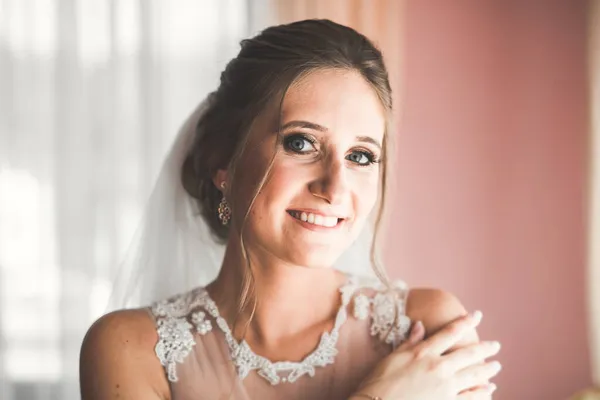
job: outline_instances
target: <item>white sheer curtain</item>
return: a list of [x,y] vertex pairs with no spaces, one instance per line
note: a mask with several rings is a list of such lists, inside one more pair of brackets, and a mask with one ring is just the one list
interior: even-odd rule
[[216,87],[220,71],[238,49],[238,41],[266,22],[266,1],[217,0],[0,0],[0,398],[7,400],[78,399],[78,355],[83,334],[91,322],[102,313],[114,268],[129,240],[164,155],[179,125],[205,94]]

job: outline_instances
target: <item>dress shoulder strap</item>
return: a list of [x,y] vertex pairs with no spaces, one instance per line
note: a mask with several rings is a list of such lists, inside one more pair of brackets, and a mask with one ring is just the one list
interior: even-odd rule
[[372,336],[376,336],[381,340],[388,344],[392,345],[394,348],[398,346],[406,339],[411,327],[411,320],[406,314],[406,302],[409,291],[406,284],[402,281],[395,281],[389,288],[382,284],[379,280],[373,279],[359,281],[360,288],[358,290],[353,302],[353,313],[355,318],[364,320],[370,317],[371,321],[370,332]]
[[201,287],[190,292],[178,295],[152,304],[149,310],[156,322],[158,341],[155,347],[155,352],[161,363],[165,368],[169,381],[174,382],[178,381],[176,363],[183,363],[196,344],[193,333],[205,334],[212,330],[212,325],[202,310],[206,297],[206,291]]

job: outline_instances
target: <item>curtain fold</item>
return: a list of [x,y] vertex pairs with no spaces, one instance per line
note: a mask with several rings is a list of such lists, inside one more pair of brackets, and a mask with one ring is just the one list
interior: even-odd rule
[[7,400],[79,399],[78,380],[78,357],[82,338],[90,323],[103,312],[117,263],[128,245],[165,154],[180,124],[208,92],[216,88],[223,65],[237,52],[239,40],[248,35],[249,14],[246,0],[180,0],[168,2],[160,0],[0,0],[0,399]]

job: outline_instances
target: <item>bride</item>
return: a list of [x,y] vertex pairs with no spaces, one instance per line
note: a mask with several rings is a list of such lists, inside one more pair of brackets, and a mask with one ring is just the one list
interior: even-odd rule
[[[254,38],[242,42],[240,53],[226,67],[217,90],[209,95],[184,126],[166,163],[154,195],[163,199],[149,208],[148,218],[155,221],[143,238],[146,242],[142,263],[156,255],[165,286],[173,276],[183,276],[176,260],[192,253],[204,257],[222,242],[226,250],[211,281],[194,280],[197,288],[153,303],[149,307],[116,311],[101,318],[88,331],[81,350],[81,390],[83,399],[341,399],[488,399],[496,387],[488,381],[500,371],[499,363],[484,361],[500,350],[497,342],[479,342],[475,330],[482,314],[468,314],[453,295],[435,289],[407,289],[403,284],[390,282],[374,256],[370,264],[354,255],[340,263],[342,253],[351,254],[360,244],[359,233],[379,228],[390,170],[390,141],[391,91],[381,54],[367,38],[351,29],[326,20],[310,20],[268,28]],[[192,239],[204,227],[215,240],[211,246]],[[163,243],[171,243],[172,252],[165,254]],[[210,269],[209,261],[194,270]],[[152,228],[158,235],[153,240],[148,234]],[[197,260],[188,256],[189,268]]]

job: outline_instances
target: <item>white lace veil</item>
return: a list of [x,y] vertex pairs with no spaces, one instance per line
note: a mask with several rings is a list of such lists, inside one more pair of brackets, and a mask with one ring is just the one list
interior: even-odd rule
[[[142,220],[130,247],[114,281],[108,309],[148,305],[152,302],[207,284],[217,276],[222,260],[225,247],[214,240],[209,227],[200,214],[199,205],[185,190],[180,179],[182,166],[196,134],[196,127],[209,105],[209,100],[205,99],[187,119],[180,130],[170,151],[165,160],[144,212]],[[335,265],[337,269],[354,274],[373,276],[369,257],[372,238],[372,228],[367,225],[357,240],[341,257]]]

